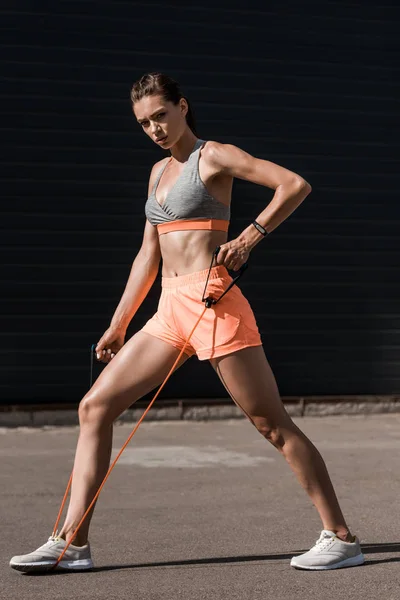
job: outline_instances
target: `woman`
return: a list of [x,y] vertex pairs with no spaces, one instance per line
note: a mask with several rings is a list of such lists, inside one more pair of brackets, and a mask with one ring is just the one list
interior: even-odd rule
[[[50,537],[47,543],[34,552],[11,560],[11,567],[21,570],[44,570],[54,565],[96,492],[108,469],[112,445],[113,421],[134,402],[160,384],[170,370],[203,308],[202,298],[211,258],[216,247],[220,247],[207,287],[207,296],[219,297],[231,281],[226,269],[238,270],[247,260],[253,247],[289,216],[311,191],[310,185],[298,175],[270,162],[255,158],[234,146],[198,139],[190,107],[175,81],[165,75],[153,73],[144,76],[134,84],[131,96],[134,115],[146,134],[170,155],[154,165],[150,176],[143,243],[134,261],[128,283],[108,329],[96,347],[97,359],[108,364],[79,406],[80,432],[76,453],[70,504],[64,525],[59,535]],[[200,360],[209,360],[232,398],[256,428],[286,459],[318,510],[324,529],[315,546],[308,552],[292,559],[291,566],[306,569],[331,569],[364,563],[358,539],[352,536],[346,524],[324,463],[318,451],[290,419],[280,399],[275,380],[265,356],[252,310],[238,288],[234,286],[219,303],[206,310],[180,361],[179,366],[195,353]],[[227,242],[232,182],[235,176],[276,190],[272,201],[237,238]],[[158,311],[139,332],[124,344],[125,335],[129,323],[148,293],[157,275],[162,257],[162,291]],[[93,567],[88,540],[91,511],[57,567],[72,569],[87,569]]]

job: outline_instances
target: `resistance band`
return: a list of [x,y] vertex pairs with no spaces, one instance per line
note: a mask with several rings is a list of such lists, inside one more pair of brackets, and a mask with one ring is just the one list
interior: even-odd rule
[[[184,345],[177,358],[166,377],[126,441],[109,468],[99,488],[80,521],[70,539],[67,543],[57,561],[52,568],[56,568],[62,559],[68,548],[75,538],[80,528],[96,501],[110,474],[122,453],[130,441],[148,412],[177,366],[194,332],[201,320],[206,310],[219,302],[238,280],[247,268],[248,264],[246,263],[240,268],[236,277],[231,282],[227,288],[220,297],[216,299],[206,296],[208,283],[212,267],[219,251],[221,247],[217,247],[212,256],[211,262],[206,281],[202,299],[205,304],[204,308],[188,337]],[[72,471],[67,486],[53,530],[52,536],[56,536],[61,517],[72,482],[73,473]],[[93,379],[93,361],[95,345],[92,345],[91,350],[90,375],[90,387],[92,387]]]

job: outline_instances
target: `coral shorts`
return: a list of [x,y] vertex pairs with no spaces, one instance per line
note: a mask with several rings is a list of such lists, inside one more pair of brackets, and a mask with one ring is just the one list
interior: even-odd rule
[[[236,284],[217,304],[206,310],[203,316],[185,349],[185,353],[189,356],[196,354],[200,360],[215,358],[252,346],[258,346],[262,344],[259,332],[252,309]],[[162,278],[162,290],[157,312],[144,326],[142,331],[163,340],[181,351],[186,340],[204,308],[202,298],[209,269],[187,275],[170,278]],[[216,299],[220,297],[232,280],[224,266],[218,266],[211,269],[206,295]]]

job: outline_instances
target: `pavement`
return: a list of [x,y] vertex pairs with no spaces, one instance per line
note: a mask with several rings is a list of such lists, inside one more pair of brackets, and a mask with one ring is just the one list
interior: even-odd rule
[[[9,568],[8,561],[12,555],[31,551],[45,542],[52,529],[72,466],[78,427],[0,428],[1,471],[0,598],[10,600],[38,599],[137,600],[308,600],[332,598],[400,600],[400,521],[398,517],[400,488],[400,414],[380,414],[364,416],[299,417],[293,419],[316,445],[325,459],[350,528],[361,538],[366,564],[358,567],[324,572],[297,571],[289,566],[291,556],[309,549],[318,537],[321,527],[317,512],[282,458],[244,418],[209,421],[145,421],[125,451],[100,496],[92,523],[90,538],[96,569],[85,573],[22,574]],[[132,424],[122,423],[114,427],[114,455],[131,432]]]
[[[294,417],[304,416],[363,415],[394,413],[400,413],[400,395],[394,395],[328,396],[287,397],[282,399],[289,414]],[[185,420],[213,420],[237,418],[243,418],[243,412],[228,398],[194,399],[165,400],[153,406],[146,417],[146,421]],[[0,405],[0,427],[42,427],[47,425],[58,426],[64,425],[70,426],[79,424],[77,405],[62,405],[58,404],[40,405],[18,405],[6,404]],[[137,402],[130,408],[123,412],[117,420],[118,423],[136,423],[151,400],[151,394],[148,399]]]

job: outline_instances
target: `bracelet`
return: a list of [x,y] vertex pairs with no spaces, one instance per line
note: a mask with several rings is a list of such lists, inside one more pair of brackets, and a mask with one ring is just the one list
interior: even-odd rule
[[255,220],[252,223],[252,224],[258,231],[260,233],[265,237],[267,234],[268,236],[268,231]]

